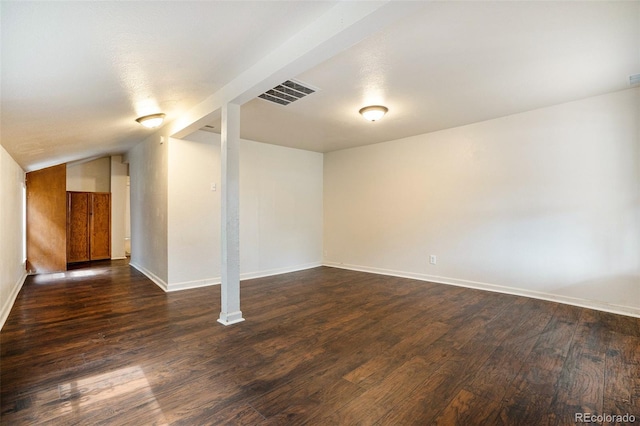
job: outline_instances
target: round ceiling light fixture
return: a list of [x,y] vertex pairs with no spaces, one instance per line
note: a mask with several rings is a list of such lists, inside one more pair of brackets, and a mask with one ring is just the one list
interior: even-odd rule
[[136,121],[146,128],[155,128],[161,126],[163,122],[165,117],[165,113],[156,113],[158,114],[153,114],[137,118]]
[[380,119],[388,112],[388,108],[384,106],[376,105],[368,106],[363,108],[359,110],[359,113],[366,119],[370,121],[376,121]]

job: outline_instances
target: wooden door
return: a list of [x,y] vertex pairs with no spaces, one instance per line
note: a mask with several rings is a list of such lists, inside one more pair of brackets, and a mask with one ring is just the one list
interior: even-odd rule
[[41,273],[65,271],[67,262],[66,253],[66,165],[62,164],[44,169],[27,173],[26,178],[27,199],[26,203],[27,217],[27,270],[32,273]]
[[110,203],[111,193],[90,193],[90,204],[91,208],[90,213],[90,260],[110,259],[111,255],[111,243],[110,239],[111,229],[110,214],[111,208]]
[[89,193],[83,192],[67,192],[67,263],[90,261],[90,234],[89,230],[90,204],[90,200]]

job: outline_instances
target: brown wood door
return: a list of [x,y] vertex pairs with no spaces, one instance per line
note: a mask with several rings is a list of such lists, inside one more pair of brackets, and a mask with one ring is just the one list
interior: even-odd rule
[[26,205],[27,215],[27,270],[32,273],[41,273],[65,271],[67,262],[66,251],[66,165],[62,164],[44,169],[27,173],[26,177],[27,199]]
[[67,263],[90,261],[90,239],[89,224],[90,202],[89,193],[83,192],[67,192]]
[[110,204],[111,193],[90,193],[91,204],[90,217],[90,260],[110,259],[111,255],[110,251],[111,247],[110,236],[111,232],[110,213],[111,209]]

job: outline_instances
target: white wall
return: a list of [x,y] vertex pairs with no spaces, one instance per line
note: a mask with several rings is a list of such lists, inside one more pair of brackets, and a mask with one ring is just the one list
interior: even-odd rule
[[319,153],[243,140],[240,146],[240,249],[241,277],[260,276],[322,265],[323,187],[323,155]]
[[[640,316],[640,88],[623,91],[434,133],[326,154],[324,165],[324,232],[325,264],[523,294]],[[429,254],[437,254],[437,265],[429,265]]]
[[111,156],[110,167],[111,214],[111,259],[122,259],[126,258],[125,250],[126,224],[128,220],[126,207],[128,192],[128,166],[124,163],[121,155]]
[[111,169],[109,157],[105,157],[90,161],[72,163],[67,165],[67,191],[96,192],[110,192],[110,177]]
[[[169,261],[169,283],[186,287],[210,284],[220,282],[220,258],[221,254],[220,239],[220,136],[204,132],[195,132],[187,140],[169,139],[169,229],[168,233]],[[217,183],[217,191],[212,193],[210,186],[212,182]]]
[[130,184],[130,175],[127,179],[125,193],[125,253],[128,257],[131,253],[131,219],[130,201],[131,197]]
[[[242,140],[240,146],[240,232],[241,279],[307,268],[320,265],[322,256],[322,191],[323,155],[318,153]],[[192,287],[220,282],[220,135],[207,132],[195,132],[186,140],[170,139],[169,155],[169,289]],[[211,191],[211,183],[216,183],[216,191]]]
[[24,261],[24,229],[23,224],[24,198],[23,191],[25,179],[25,173],[4,148],[0,146],[0,329],[4,324],[12,307],[16,297],[22,286],[26,277],[26,271]]
[[130,264],[144,273],[157,284],[161,287],[166,289],[168,278],[167,234],[168,182],[167,142],[162,142],[159,135],[153,135],[137,145],[127,153],[131,183],[130,188],[131,236],[131,257]]

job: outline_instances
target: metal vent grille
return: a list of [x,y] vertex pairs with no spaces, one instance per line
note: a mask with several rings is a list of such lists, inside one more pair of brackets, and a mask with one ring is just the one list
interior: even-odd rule
[[211,125],[206,125],[200,129],[201,130],[215,133],[219,133],[216,130],[215,126]]
[[629,81],[631,86],[635,86],[640,85],[640,74],[634,74],[636,75],[632,75],[629,77]]
[[317,91],[317,88],[312,88],[308,85],[294,80],[288,80],[279,85],[258,96],[259,98],[285,106],[300,99]]

